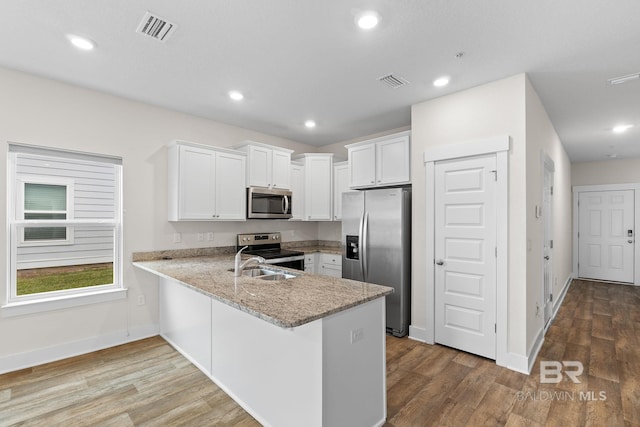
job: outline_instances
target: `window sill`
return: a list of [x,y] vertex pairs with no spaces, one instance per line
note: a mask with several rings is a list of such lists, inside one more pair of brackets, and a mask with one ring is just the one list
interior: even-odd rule
[[92,304],[124,299],[127,297],[127,289],[111,289],[89,293],[61,297],[10,303],[3,305],[0,311],[2,317],[11,317],[31,314],[56,310],[69,308]]

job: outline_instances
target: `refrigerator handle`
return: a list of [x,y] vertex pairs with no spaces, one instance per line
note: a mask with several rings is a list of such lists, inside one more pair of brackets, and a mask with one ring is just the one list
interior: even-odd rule
[[360,271],[364,282],[364,266],[363,237],[364,217],[364,213],[363,213],[360,218],[359,227],[358,239],[359,261]]
[[363,272],[363,280],[367,282],[368,270],[368,264],[367,260],[368,256],[368,213],[365,213],[363,217],[364,218],[363,222],[362,231],[362,244],[360,250],[361,261]]

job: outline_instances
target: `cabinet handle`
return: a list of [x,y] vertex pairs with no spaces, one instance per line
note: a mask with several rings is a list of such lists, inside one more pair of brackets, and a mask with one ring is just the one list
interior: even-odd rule
[[376,182],[372,181],[369,183],[373,184]]

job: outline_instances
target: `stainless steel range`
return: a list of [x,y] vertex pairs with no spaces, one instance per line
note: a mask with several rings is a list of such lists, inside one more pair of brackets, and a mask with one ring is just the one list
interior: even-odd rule
[[304,252],[284,249],[281,248],[281,232],[272,232],[273,233],[238,234],[236,250],[247,247],[242,253],[255,256],[260,256],[265,259],[265,263],[299,270],[304,270]]

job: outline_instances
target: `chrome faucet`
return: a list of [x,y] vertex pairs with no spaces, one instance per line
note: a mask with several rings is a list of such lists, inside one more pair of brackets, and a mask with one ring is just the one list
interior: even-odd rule
[[239,250],[235,256],[234,276],[237,277],[241,276],[243,270],[250,262],[264,263],[265,261],[264,257],[256,256],[248,259],[241,263],[241,252],[249,246],[245,246]]

